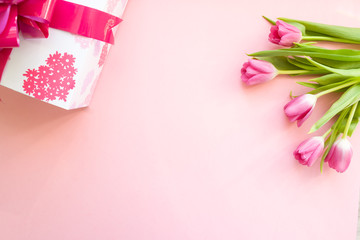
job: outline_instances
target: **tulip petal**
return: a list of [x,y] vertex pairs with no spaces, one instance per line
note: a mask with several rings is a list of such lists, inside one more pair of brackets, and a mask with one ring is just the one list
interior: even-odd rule
[[[331,159],[331,161],[329,161],[329,166],[334,169],[338,172],[342,173],[343,172],[347,169],[350,163],[351,156],[348,154],[343,151],[334,151],[334,153]],[[350,156],[350,158],[348,157]]]
[[252,67],[256,70],[263,73],[272,73],[276,71],[275,67],[270,63],[266,61],[261,60],[249,59],[249,62],[251,66]]
[[249,77],[253,76],[260,73],[258,72],[260,71],[258,71],[251,66],[247,67],[245,74]]
[[329,160],[330,158],[331,160],[334,151],[334,147],[331,147],[330,151],[329,151],[324,160],[324,162],[328,162]]
[[300,116],[298,121],[297,124],[298,127],[302,127],[301,126],[310,116],[313,110],[313,108],[304,115],[306,116]]
[[277,22],[277,26],[278,24],[280,29],[280,26],[284,28],[288,31],[290,31],[296,33],[301,33],[300,29],[299,29],[293,25],[285,22],[281,20],[278,20]]
[[256,75],[252,77],[248,80],[248,84],[251,85],[253,85],[265,82],[266,81],[270,80],[270,78],[266,75],[268,74],[259,74],[257,75]]
[[346,139],[341,139],[336,142],[335,142],[330,151],[330,152],[326,158],[330,167],[341,173],[347,170],[351,161],[352,155],[353,154],[350,142]]
[[241,80],[244,82],[249,85],[253,85],[268,81],[272,79],[276,76],[277,72],[276,68],[269,62],[261,60],[253,59],[249,59],[248,62],[244,63],[242,68],[241,71]]
[[279,43],[281,44],[279,45],[288,46],[292,46],[294,42],[299,42],[301,40],[301,36],[298,35],[298,34],[288,33],[290,34],[285,34],[281,39]]
[[313,95],[309,94],[306,94],[299,97],[293,99],[288,103],[284,106],[284,112],[291,122],[298,120],[298,126],[301,126],[305,120],[309,117],[316,103],[317,98]]
[[323,146],[317,146],[317,147],[313,152],[311,156],[308,160],[307,166],[308,165],[310,168],[315,162],[322,154],[324,146],[324,144],[321,145]]
[[244,69],[245,71],[246,69],[250,64],[249,62],[245,62],[243,65],[242,70]]
[[299,153],[305,153],[314,151],[316,149],[317,141],[312,140],[313,138],[310,139],[310,140],[302,142],[299,146],[298,149],[299,147]]
[[281,38],[285,35],[289,33],[288,29],[284,26],[283,25],[279,25],[278,28],[278,34]]
[[311,106],[306,99],[298,97],[290,101],[284,108],[286,115],[291,116],[298,116],[309,111],[309,105],[311,108]]
[[241,79],[244,83],[248,83],[248,82],[250,78],[245,75],[247,74],[243,74],[241,75]]
[[296,160],[298,160],[300,164],[310,166],[312,166],[316,160],[320,157],[323,151],[324,147],[324,138],[322,137],[312,137],[302,142],[297,148],[294,152],[293,154]]
[[281,20],[277,20],[276,25],[270,28],[269,41],[273,43],[288,47],[292,46],[294,42],[298,42],[302,39],[302,34],[300,30],[296,27]]
[[270,28],[269,41],[276,44],[280,44],[279,43],[281,39],[281,38],[278,33],[278,26],[274,25]]

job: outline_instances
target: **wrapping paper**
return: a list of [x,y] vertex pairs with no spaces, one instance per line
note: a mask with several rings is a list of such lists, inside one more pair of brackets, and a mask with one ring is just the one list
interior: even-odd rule
[[[50,28],[48,38],[34,39],[25,39],[20,35],[20,48],[14,48],[7,63],[2,76],[0,84],[1,85],[16,91],[65,109],[74,109],[88,106],[94,92],[95,86],[100,74],[107,55],[111,45],[101,41]],[[83,5],[100,10],[121,18],[128,0],[71,0],[70,2]],[[96,19],[94,22],[88,24],[96,24]],[[113,31],[116,32],[116,26]]]

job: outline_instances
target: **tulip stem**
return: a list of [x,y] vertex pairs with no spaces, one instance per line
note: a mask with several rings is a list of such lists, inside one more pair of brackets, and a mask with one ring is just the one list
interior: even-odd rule
[[302,40],[311,41],[327,41],[334,42],[345,43],[356,44],[360,44],[360,42],[348,40],[346,39],[337,38],[333,37],[321,36],[304,36],[303,35]]
[[324,95],[341,89],[352,85],[359,82],[359,79],[357,79],[352,81],[351,81],[338,86],[321,92],[317,94],[314,95],[317,97],[317,98]]
[[277,73],[280,74],[288,74],[286,75],[301,74],[308,73],[311,71],[305,70],[278,70]]
[[326,131],[322,137],[325,139],[330,133],[331,133],[332,129],[331,127],[327,132]]
[[349,128],[350,130],[351,123],[353,119],[358,103],[357,101],[355,104],[354,103],[349,114],[349,116],[347,120],[344,132],[342,138],[345,139],[348,134]]

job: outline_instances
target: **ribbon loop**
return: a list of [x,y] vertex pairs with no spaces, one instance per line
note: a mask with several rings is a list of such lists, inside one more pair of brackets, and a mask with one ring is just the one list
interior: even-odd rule
[[5,29],[6,26],[9,19],[11,7],[11,5],[7,5],[3,4],[4,5],[0,5],[0,34],[2,34]]
[[48,35],[49,22],[55,4],[57,0],[0,0],[0,48],[4,48],[19,47],[19,26],[25,38],[33,37],[39,37],[46,38]]
[[17,5],[0,5],[2,11],[0,15],[0,27],[2,31],[0,33],[0,48],[7,48],[18,47],[19,45],[19,40],[18,36],[19,32],[17,24],[17,17],[18,13],[17,8],[18,10]]
[[19,7],[19,25],[22,32],[25,38],[48,38],[48,30],[51,17],[53,13],[55,4],[56,4],[57,0],[27,0],[22,2],[18,5]]
[[32,20],[43,23],[49,23],[55,7],[57,0],[28,0],[21,2],[19,5],[19,15]]

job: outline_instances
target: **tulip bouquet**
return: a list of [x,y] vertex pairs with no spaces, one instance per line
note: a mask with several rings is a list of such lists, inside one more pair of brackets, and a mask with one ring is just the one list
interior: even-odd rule
[[248,85],[254,85],[268,81],[280,74],[285,74],[293,76],[300,75],[309,75],[313,77],[298,84],[311,88],[309,92],[299,96],[289,96],[293,99],[284,106],[284,112],[291,122],[296,122],[299,128],[311,114],[319,97],[334,92],[340,93],[340,97],[332,105],[328,110],[312,127],[309,133],[313,133],[331,121],[330,126],[322,136],[312,137],[302,142],[293,153],[295,158],[303,165],[312,166],[316,160],[320,159],[320,168],[321,172],[325,161],[332,168],[341,173],[349,167],[353,153],[351,144],[349,140],[359,122],[360,112],[360,59],[360,51],[353,49],[328,49],[317,46],[315,41],[324,41],[354,44],[360,44],[360,28],[353,28],[282,18],[275,21],[265,18],[271,25],[269,41],[284,47],[279,49],[258,52],[248,55],[252,57],[241,68],[241,80]]

